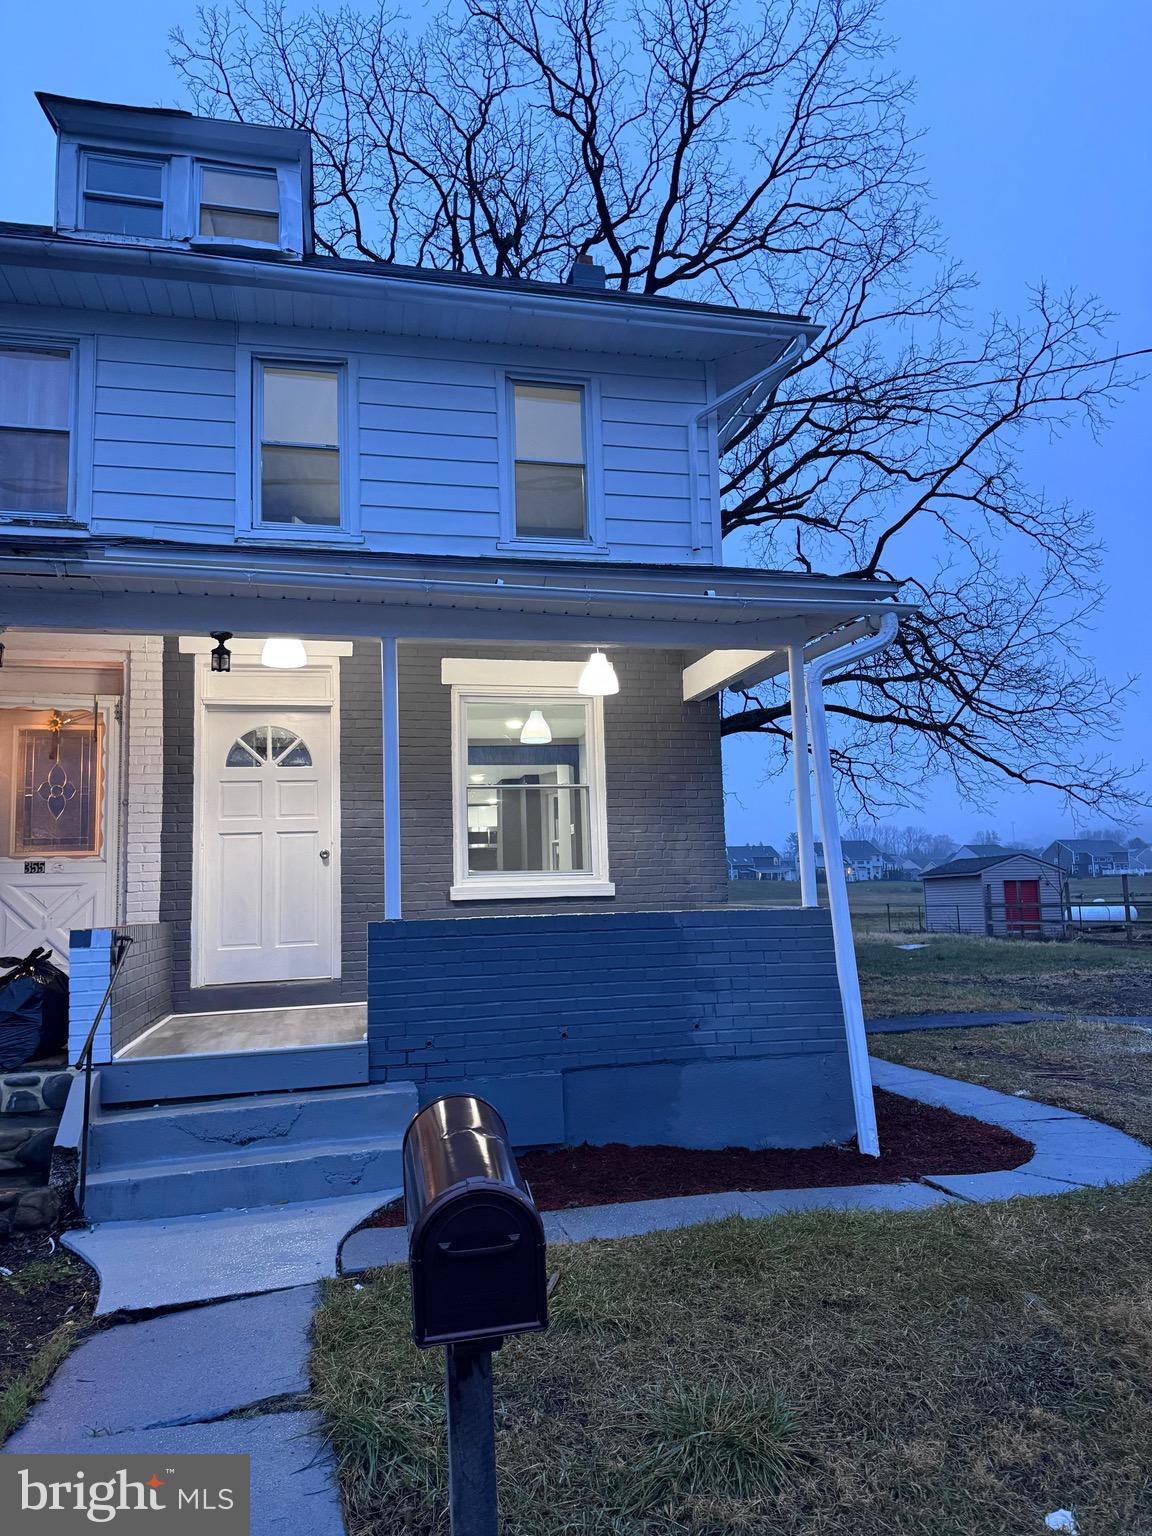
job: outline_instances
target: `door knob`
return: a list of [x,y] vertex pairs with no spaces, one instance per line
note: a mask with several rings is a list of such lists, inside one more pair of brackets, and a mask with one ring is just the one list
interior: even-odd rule
[[330,850],[325,848],[325,849],[320,850],[319,856],[322,862],[327,864],[330,858]]

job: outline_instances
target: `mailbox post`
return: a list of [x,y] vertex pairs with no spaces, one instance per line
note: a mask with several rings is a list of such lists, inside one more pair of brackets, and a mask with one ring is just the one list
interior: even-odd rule
[[414,1341],[421,1348],[445,1346],[451,1528],[454,1536],[498,1536],[491,1357],[507,1335],[547,1328],[547,1291],[543,1224],[516,1164],[503,1120],[487,1102],[472,1095],[448,1095],[423,1107],[410,1123],[404,1139],[403,1166]]

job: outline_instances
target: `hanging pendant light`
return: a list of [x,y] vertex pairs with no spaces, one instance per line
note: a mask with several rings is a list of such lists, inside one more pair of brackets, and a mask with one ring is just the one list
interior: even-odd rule
[[269,637],[264,643],[261,654],[261,662],[263,666],[278,669],[294,669],[306,666],[308,658],[303,642],[299,638],[281,637]]
[[619,692],[619,681],[614,668],[604,652],[596,650],[592,654],[582,671],[577,689],[582,695],[596,697],[613,695]]
[[546,745],[552,741],[552,732],[540,709],[533,708],[530,712],[520,734],[520,743],[526,745]]
[[233,638],[232,632],[220,631],[210,632],[210,638],[217,642],[210,653],[211,661],[211,671],[217,673],[230,673],[231,656],[226,643]]

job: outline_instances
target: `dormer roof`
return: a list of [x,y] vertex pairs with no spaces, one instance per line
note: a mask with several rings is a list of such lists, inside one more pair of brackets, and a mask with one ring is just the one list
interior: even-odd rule
[[[164,172],[155,200],[163,205],[163,230],[139,237],[151,243],[244,254],[268,254],[300,258],[313,252],[311,136],[304,130],[200,117],[183,110],[101,102],[37,92],[37,99],[58,137],[56,230],[60,233],[133,241],[133,233],[85,228],[85,194],[91,191],[86,165],[89,158],[103,162],[120,154],[137,163],[159,162]],[[230,238],[204,231],[202,209],[210,194],[203,179],[205,170],[229,177],[266,177],[271,188],[269,206],[278,212],[279,227],[277,240]]]

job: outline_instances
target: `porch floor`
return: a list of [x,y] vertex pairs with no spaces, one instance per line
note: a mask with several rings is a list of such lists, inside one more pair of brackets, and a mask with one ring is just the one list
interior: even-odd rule
[[222,1054],[362,1042],[366,1035],[367,1003],[342,1003],[316,1006],[169,1015],[116,1054],[118,1060],[202,1054]]

